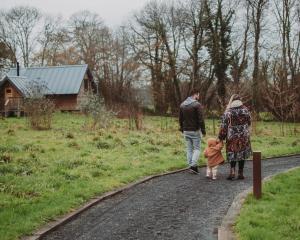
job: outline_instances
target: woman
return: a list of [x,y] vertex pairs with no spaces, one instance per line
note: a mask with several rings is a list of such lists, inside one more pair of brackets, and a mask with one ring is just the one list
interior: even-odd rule
[[232,181],[235,177],[235,170],[236,164],[238,161],[238,179],[244,179],[243,171],[245,162],[245,159],[249,158],[252,153],[250,141],[250,132],[249,128],[251,124],[251,120],[250,113],[247,108],[243,104],[238,94],[234,94],[231,98],[223,115],[219,135],[219,139],[222,141],[226,140],[226,155],[227,159],[230,163],[231,168],[229,177],[227,179]]

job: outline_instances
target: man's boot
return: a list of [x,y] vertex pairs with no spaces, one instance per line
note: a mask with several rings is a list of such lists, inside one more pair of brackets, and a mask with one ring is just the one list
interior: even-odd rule
[[190,169],[191,172],[195,174],[199,174],[199,171],[197,165],[193,166],[191,166]]

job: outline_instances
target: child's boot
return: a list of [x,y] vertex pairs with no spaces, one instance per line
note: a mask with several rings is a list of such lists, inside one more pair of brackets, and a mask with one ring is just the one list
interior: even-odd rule
[[217,170],[218,169],[214,168],[212,170],[212,180],[216,180],[217,178]]
[[211,178],[211,172],[210,167],[207,166],[206,171],[206,178]]

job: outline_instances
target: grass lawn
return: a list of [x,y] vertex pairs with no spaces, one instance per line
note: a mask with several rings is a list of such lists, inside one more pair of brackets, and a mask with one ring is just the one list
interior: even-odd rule
[[[145,176],[185,167],[185,153],[184,142],[178,129],[177,120],[173,118],[157,117],[145,117],[144,122],[144,131],[129,131],[127,120],[114,120],[111,129],[91,131],[83,127],[86,119],[81,115],[65,114],[55,114],[52,129],[47,131],[35,131],[28,128],[25,119],[12,118],[0,120],[0,235],[2,240],[15,239],[24,234],[28,234],[48,221],[77,207],[92,197],[122,186]],[[261,150],[264,157],[275,156],[296,153],[300,153],[300,144],[299,135],[280,137],[279,123],[257,123],[257,135],[252,137],[252,141],[254,150]],[[207,127],[208,137],[213,135],[212,120],[207,120]],[[296,129],[300,133],[300,123]],[[203,141],[202,149],[206,146]],[[202,156],[200,162],[204,162]],[[287,130],[292,127],[288,125]]]
[[265,183],[263,187],[264,191],[262,198],[258,201],[256,200],[250,195],[246,200],[239,217],[235,229],[239,236],[240,240],[299,240],[300,238],[300,210],[299,206],[300,200],[300,168],[287,173],[281,174],[275,177],[269,182]]

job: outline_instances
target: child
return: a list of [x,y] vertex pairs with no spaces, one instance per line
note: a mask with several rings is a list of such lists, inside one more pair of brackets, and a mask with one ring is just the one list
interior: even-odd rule
[[217,169],[218,165],[224,162],[224,159],[222,155],[221,150],[223,146],[223,143],[219,141],[214,138],[209,138],[207,144],[208,145],[204,152],[204,155],[207,159],[207,166],[206,177],[209,178],[211,177],[214,181],[215,180],[217,179],[216,174],[217,176]]

